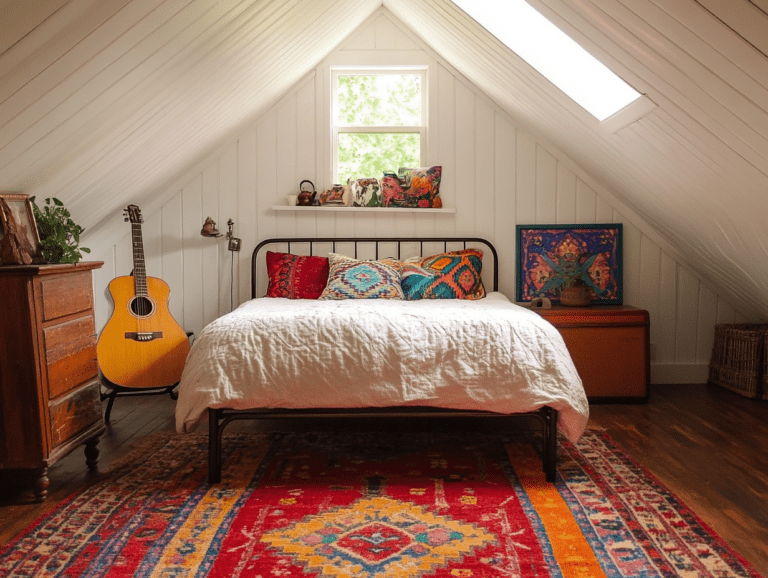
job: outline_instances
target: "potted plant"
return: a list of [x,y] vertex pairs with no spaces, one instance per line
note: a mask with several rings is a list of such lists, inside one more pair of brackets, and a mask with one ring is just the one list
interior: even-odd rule
[[592,291],[588,285],[589,279],[589,268],[597,256],[583,253],[574,259],[559,257],[555,266],[555,278],[560,281],[560,292],[559,299],[561,304],[568,306],[586,306],[593,300]]
[[80,236],[85,230],[72,220],[69,212],[64,206],[63,202],[56,198],[47,198],[42,209],[35,203],[35,197],[31,197],[35,219],[38,228],[43,257],[49,263],[77,263],[82,259],[81,252],[90,254],[90,249],[85,247],[79,247]]

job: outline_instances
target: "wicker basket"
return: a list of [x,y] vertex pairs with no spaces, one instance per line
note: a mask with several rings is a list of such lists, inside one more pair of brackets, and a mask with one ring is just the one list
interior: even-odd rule
[[709,382],[727,389],[749,398],[762,398],[766,376],[766,354],[768,325],[758,324],[722,324],[715,326],[715,339],[709,369]]
[[768,400],[768,332],[766,332],[766,335],[763,353],[763,370],[761,383],[762,389],[762,396],[761,396],[763,400]]

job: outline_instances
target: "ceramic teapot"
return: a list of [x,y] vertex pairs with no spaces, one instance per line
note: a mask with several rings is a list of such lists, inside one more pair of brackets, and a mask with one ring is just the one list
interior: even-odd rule
[[[297,201],[297,206],[309,206],[313,205],[316,195],[316,191],[314,185],[311,181],[307,180],[303,180],[300,184],[300,190]],[[301,189],[305,183],[309,183],[312,187],[312,191],[306,190]]]

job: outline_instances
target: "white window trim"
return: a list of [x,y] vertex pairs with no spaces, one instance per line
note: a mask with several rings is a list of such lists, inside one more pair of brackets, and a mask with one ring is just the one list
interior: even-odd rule
[[658,106],[646,95],[642,95],[637,99],[604,120],[600,124],[603,129],[610,134],[614,134],[629,125],[644,117]]
[[[339,182],[338,167],[338,139],[340,133],[394,133],[399,134],[408,133],[420,135],[420,166],[425,166],[428,152],[427,140],[428,126],[428,95],[429,67],[425,65],[418,66],[332,66],[330,70],[331,74],[330,86],[331,90],[329,111],[330,115],[331,137],[331,184],[344,184]],[[421,110],[422,124],[418,126],[360,126],[336,125],[337,116],[335,108],[337,100],[338,75],[346,76],[351,74],[362,75],[391,74],[421,74]]]

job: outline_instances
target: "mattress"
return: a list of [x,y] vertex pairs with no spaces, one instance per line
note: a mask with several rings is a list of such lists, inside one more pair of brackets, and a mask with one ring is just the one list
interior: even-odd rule
[[559,428],[572,442],[578,439],[586,427],[589,410],[582,383],[560,334],[552,325],[533,312],[510,302],[503,294],[494,291],[481,300],[352,300],[324,301],[257,297],[206,326],[193,342],[181,379],[176,411],[176,427],[179,432],[193,431],[206,417],[208,407],[233,409],[370,408],[421,406],[462,410],[481,410],[507,414],[530,412],[547,405],[560,412]]

